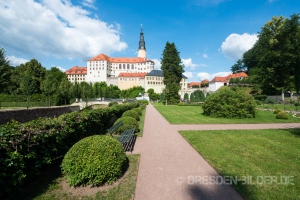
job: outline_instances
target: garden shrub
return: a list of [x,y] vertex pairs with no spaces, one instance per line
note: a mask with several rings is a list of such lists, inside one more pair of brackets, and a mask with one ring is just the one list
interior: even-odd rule
[[277,113],[281,112],[281,109],[277,109],[279,108],[275,109],[273,113],[275,114],[279,114]]
[[125,169],[128,164],[127,158],[122,145],[118,141],[113,138],[109,136],[104,136],[97,135],[93,136],[87,137],[74,144],[64,157],[62,162],[61,167],[63,173],[68,179],[68,184],[71,186],[90,185],[97,186],[102,185],[106,183],[111,183],[121,177]]
[[249,94],[237,88],[231,87],[223,87],[218,90],[207,98],[203,104],[202,109],[203,107],[203,114],[208,116],[220,118],[255,118],[256,114],[256,103],[253,97]]
[[115,105],[118,105],[118,102],[110,102],[108,105],[108,107],[111,107]]
[[122,117],[130,117],[135,118],[138,122],[140,120],[140,116],[138,112],[134,110],[127,110],[129,111],[125,111],[122,115]]
[[66,154],[67,151],[77,142],[83,138],[100,133],[101,130],[105,130],[113,117],[116,116],[121,116],[125,111],[139,106],[139,103],[126,103],[107,108],[101,108],[93,110],[88,110],[80,112],[75,111],[75,112],[64,114],[56,118],[40,118],[23,124],[14,121],[0,126],[0,172],[0,196],[10,196],[20,189],[20,187],[33,178],[46,166],[50,164],[58,158]]
[[131,117],[122,117],[117,120],[116,120],[115,124],[121,120],[123,123],[123,124],[116,132],[116,134],[120,134],[126,130],[130,129],[135,128],[135,133],[139,132],[139,127],[138,123],[136,119]]
[[138,108],[134,108],[130,110],[137,112],[139,115],[140,117],[142,115],[142,111]]
[[184,103],[183,102],[179,102],[178,105],[179,106],[184,106]]
[[276,119],[288,119],[288,114],[285,112],[280,112],[276,115]]

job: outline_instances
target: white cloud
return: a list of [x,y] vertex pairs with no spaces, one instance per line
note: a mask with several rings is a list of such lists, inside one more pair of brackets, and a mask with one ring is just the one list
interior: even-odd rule
[[237,60],[242,58],[244,52],[245,52],[250,49],[251,49],[258,39],[257,34],[251,34],[245,33],[241,35],[233,33],[234,34],[229,35],[223,43],[222,42],[221,49],[222,53],[228,58],[232,61],[237,61]]
[[[16,0],[12,1],[0,1],[0,42],[4,47],[6,46],[20,53],[28,53],[30,57],[46,56],[44,55],[53,56],[57,58],[80,59],[84,61],[92,57],[101,53],[110,54],[117,51],[122,51],[127,48],[127,44],[120,39],[119,25],[115,26],[107,23],[95,18],[91,18],[88,11],[78,6],[74,6],[69,0],[41,0],[37,2],[32,0]],[[85,0],[86,3],[94,1]]]
[[209,58],[207,54],[205,53],[204,52],[203,57],[208,59]]
[[228,75],[232,73],[230,72],[219,72],[212,74],[210,74],[206,72],[201,72],[197,74],[197,77],[202,81],[206,79],[208,79],[210,82],[215,76],[219,76],[223,77]]
[[154,61],[155,65],[154,66],[155,69],[159,69],[160,71],[161,67],[161,63],[159,62],[162,62],[158,59],[155,58],[150,60]]
[[51,67],[55,67],[59,69],[60,71],[65,72],[67,70],[59,66],[52,65]]
[[187,71],[183,73],[188,79],[192,79],[193,77],[193,73],[191,72],[187,72]]
[[21,64],[23,64],[29,61],[27,60],[22,58],[18,58],[14,56],[7,56],[7,59],[11,62],[9,63],[13,66],[17,66]]
[[82,5],[90,8],[96,9],[96,7],[94,5],[95,0],[83,0],[82,3]]
[[181,60],[185,67],[192,69],[194,69],[198,66],[200,65],[196,64],[193,63],[191,58],[187,58],[189,59],[181,59]]

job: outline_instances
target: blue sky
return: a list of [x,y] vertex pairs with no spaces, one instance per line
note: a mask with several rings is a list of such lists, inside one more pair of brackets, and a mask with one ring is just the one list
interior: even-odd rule
[[14,66],[34,58],[41,62],[44,67],[49,68],[56,66],[64,70],[68,69],[74,66],[85,66],[88,59],[102,53],[112,57],[136,57],[141,23],[143,26],[148,58],[155,61],[155,68],[159,69],[161,55],[167,41],[175,43],[185,67],[185,75],[189,78],[188,81],[200,81],[206,78],[210,80],[217,75],[226,75],[230,73],[230,69],[237,59],[241,58],[243,52],[251,48],[257,39],[257,34],[262,26],[274,16],[290,17],[293,13],[300,13],[300,0],[186,0],[160,1],[154,0],[150,1],[130,0],[126,1],[114,0],[18,0],[10,1],[0,0],[0,47],[5,49],[6,55]]

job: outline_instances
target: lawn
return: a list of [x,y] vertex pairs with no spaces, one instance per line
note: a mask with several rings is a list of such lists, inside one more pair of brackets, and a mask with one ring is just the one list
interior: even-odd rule
[[142,115],[140,116],[140,120],[138,122],[139,126],[139,130],[140,130],[137,134],[137,136],[141,137],[143,134],[144,121],[145,119],[146,108],[142,110]]
[[222,176],[233,177],[237,176],[238,183],[237,184],[232,181],[232,185],[241,195],[245,199],[300,199],[300,130],[298,129],[287,129],[285,130],[259,130],[205,131],[179,131],[183,136]]
[[[21,199],[25,200],[29,199],[40,200],[59,200],[64,199],[69,200],[78,199],[85,200],[83,199],[108,200],[113,200],[117,199],[128,200],[132,199],[134,195],[138,169],[139,154],[132,154],[128,155],[129,161],[129,167],[127,171],[122,178],[118,180],[118,183],[111,186],[107,186],[95,188],[92,188],[88,186],[84,188],[80,188],[78,192],[70,188],[67,189],[63,186],[66,180],[61,174],[59,166],[60,165],[56,166],[44,173],[33,182],[22,189],[18,196],[13,197],[13,199]],[[81,195],[82,194],[88,194],[90,195]]]
[[285,123],[300,122],[300,118],[295,118],[290,115],[288,120],[275,119],[275,114],[269,111],[257,111],[257,118],[238,119],[216,118],[211,117],[203,115],[203,111],[201,106],[184,106],[170,105],[166,106],[159,103],[151,103],[163,116],[169,123],[174,124],[242,124],[273,123]]

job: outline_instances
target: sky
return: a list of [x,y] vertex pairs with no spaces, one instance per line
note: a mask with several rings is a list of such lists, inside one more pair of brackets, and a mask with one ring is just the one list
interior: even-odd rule
[[35,58],[47,69],[55,66],[64,71],[75,66],[86,66],[87,60],[102,53],[112,57],[137,57],[140,30],[142,24],[146,45],[147,57],[155,62],[155,69],[160,69],[160,62],[166,42],[173,42],[180,53],[180,57],[184,66],[185,74],[188,78],[188,82],[210,80],[215,76],[225,76],[229,74],[232,65],[242,57],[243,53],[252,47],[257,40],[257,35],[263,26],[275,16],[283,16],[288,18],[293,14],[300,14],[300,0],[174,0],[170,1],[162,0],[143,1],[139,0],[27,0],[0,0],[0,48],[4,48],[6,57],[14,67]]

